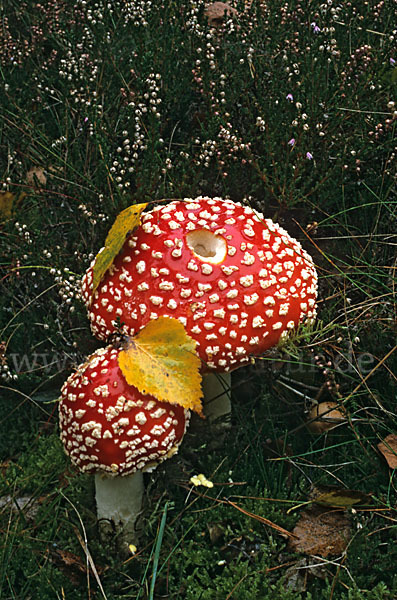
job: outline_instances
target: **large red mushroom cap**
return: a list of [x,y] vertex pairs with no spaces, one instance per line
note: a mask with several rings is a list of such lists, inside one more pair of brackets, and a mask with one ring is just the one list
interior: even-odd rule
[[197,198],[170,202],[143,214],[141,224],[126,241],[111,267],[106,273],[92,299],[93,268],[89,268],[82,280],[82,296],[88,308],[93,334],[104,341],[117,331],[132,336],[152,319],[164,316],[180,319],[186,331],[197,343],[197,353],[208,368],[223,371],[231,370],[249,361],[251,356],[259,355],[285,337],[305,318],[314,319],[317,290],[317,275],[311,258],[301,245],[282,228],[251,208],[231,201],[217,198]]
[[150,395],[143,395],[134,387],[127,383],[118,365],[118,349],[109,346],[95,352],[68,379],[63,386],[59,405],[60,433],[66,452],[74,464],[82,471],[89,473],[104,473],[110,475],[129,475],[138,470],[150,471],[161,462],[176,453],[184,435],[189,419],[190,413],[181,406],[160,402]]

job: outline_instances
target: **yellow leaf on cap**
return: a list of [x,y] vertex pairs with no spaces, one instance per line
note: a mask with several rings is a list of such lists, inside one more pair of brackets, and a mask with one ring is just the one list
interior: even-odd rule
[[143,394],[153,395],[157,400],[183,406],[201,414],[202,410],[201,398],[202,397],[200,367],[201,363],[195,352],[195,343],[187,334],[183,326],[178,320],[167,317],[161,317],[151,321],[142,329],[138,335],[130,340],[127,347],[119,353],[118,361],[120,368],[129,384],[134,386]]
[[113,263],[114,259],[120,251],[128,234],[138,227],[140,223],[140,217],[142,212],[146,207],[148,203],[141,203],[129,207],[121,212],[117,217],[106,238],[104,248],[97,254],[93,270],[93,280],[92,295],[94,294],[104,275]]

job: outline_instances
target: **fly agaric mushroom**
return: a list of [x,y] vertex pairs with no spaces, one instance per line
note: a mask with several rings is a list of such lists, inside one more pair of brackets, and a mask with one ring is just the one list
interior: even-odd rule
[[[218,198],[198,198],[174,201],[142,214],[141,224],[126,240],[122,249],[92,296],[93,264],[82,279],[82,296],[88,309],[92,332],[103,341],[116,332],[132,336],[150,320],[163,316],[179,319],[185,327],[187,334],[197,342],[196,350],[206,370],[226,373],[248,362],[287,337],[303,319],[314,319],[317,290],[317,275],[311,257],[285,230],[250,207]],[[221,380],[218,388],[230,388],[230,378]],[[224,406],[225,397],[216,392]]]
[[109,346],[95,351],[68,379],[63,386],[59,406],[60,435],[66,452],[75,466],[82,472],[95,474],[96,498],[98,519],[106,526],[112,524],[121,536],[122,546],[136,542],[138,536],[137,521],[141,510],[143,491],[143,472],[150,472],[160,463],[176,453],[188,425],[190,413],[181,406],[157,401],[153,396],[141,394],[136,388],[128,384],[118,365],[118,349]]

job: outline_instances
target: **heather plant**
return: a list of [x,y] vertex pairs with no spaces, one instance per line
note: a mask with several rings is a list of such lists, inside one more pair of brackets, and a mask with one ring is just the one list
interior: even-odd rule
[[[360,2],[276,1],[231,2],[237,14],[221,14],[213,27],[207,20],[204,0],[166,3],[141,0],[38,2],[5,0],[0,7],[0,220],[1,242],[0,347],[1,388],[0,449],[0,598],[159,598],[291,598],[388,599],[396,596],[395,473],[378,450],[379,441],[396,432],[395,277],[397,142],[396,0]],[[102,245],[116,214],[131,204],[202,195],[227,197],[250,205],[282,224],[313,255],[320,277],[318,321],[314,327],[298,330],[296,339],[235,376],[232,429],[219,446],[200,422],[193,422],[179,456],[148,478],[150,516],[144,544],[124,563],[98,542],[91,481],[71,468],[58,441],[56,397],[65,378],[99,344],[92,337],[80,296],[80,278]],[[254,517],[259,515],[292,532],[301,511],[288,509],[308,500],[310,489],[329,485],[370,495],[367,504],[348,511],[352,533],[348,546],[338,556],[322,557],[293,552],[284,537]],[[320,435],[312,435],[305,426],[313,403],[325,401],[344,407],[346,423]],[[189,479],[204,472],[215,488],[196,487]]]

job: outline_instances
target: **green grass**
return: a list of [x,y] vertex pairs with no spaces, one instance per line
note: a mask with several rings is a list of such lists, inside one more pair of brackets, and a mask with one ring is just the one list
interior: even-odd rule
[[[388,468],[376,445],[396,429],[396,242],[397,220],[396,176],[397,74],[395,2],[380,3],[262,2],[233,2],[240,19],[217,31],[207,27],[203,1],[163,3],[132,0],[31,3],[5,0],[0,7],[0,203],[1,263],[0,325],[0,502],[0,540],[0,596],[1,600],[107,598],[195,600],[257,599],[384,600],[397,597],[396,502],[395,472]],[[319,272],[319,320],[313,331],[301,330],[294,342],[235,375],[232,429],[220,445],[195,421],[178,454],[147,477],[146,527],[140,548],[127,560],[121,560],[113,548],[103,548],[98,540],[92,478],[77,473],[65,458],[58,436],[56,399],[62,384],[74,366],[97,347],[78,296],[79,279],[101,246],[116,215],[131,203],[201,195],[224,196],[248,203],[285,227],[312,254]],[[247,512],[292,531],[302,509],[287,510],[307,500],[312,487],[332,485],[372,494],[370,504],[350,512],[353,534],[345,553],[322,560],[290,552],[286,539]],[[309,433],[305,425],[312,400],[342,402],[350,422],[320,436]],[[215,483],[214,488],[192,488],[189,477],[202,472]],[[4,206],[11,198],[13,205],[9,213]],[[28,505],[17,508],[22,497]]]

